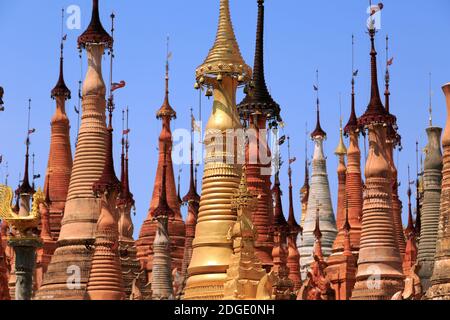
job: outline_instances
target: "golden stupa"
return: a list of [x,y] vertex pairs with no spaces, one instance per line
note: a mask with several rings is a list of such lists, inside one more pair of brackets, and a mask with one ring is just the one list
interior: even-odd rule
[[189,300],[193,299],[204,300],[224,299],[224,284],[227,278],[227,271],[233,251],[231,239],[227,238],[228,231],[234,224],[237,218],[236,211],[232,210],[231,201],[232,197],[239,188],[242,169],[236,150],[244,150],[238,145],[236,137],[242,132],[242,128],[236,106],[236,91],[238,86],[247,83],[251,77],[251,68],[247,66],[242,57],[234,33],[229,8],[229,0],[220,0],[220,10],[219,25],[215,43],[204,63],[196,71],[196,88],[201,89],[205,88],[208,96],[214,96],[213,110],[206,127],[205,142],[206,152],[201,201],[193,248],[192,260],[188,269],[188,277],[184,299]]

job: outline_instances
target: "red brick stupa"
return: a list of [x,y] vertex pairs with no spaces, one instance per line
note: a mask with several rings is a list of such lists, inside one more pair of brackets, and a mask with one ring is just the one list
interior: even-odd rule
[[60,68],[58,82],[51,92],[51,97],[56,100],[56,109],[51,121],[51,129],[50,148],[48,160],[44,193],[48,194],[49,200],[49,220],[51,235],[52,238],[57,239],[61,228],[61,222],[65,207],[69,186],[72,168],[72,154],[70,140],[70,124],[65,109],[66,100],[71,99],[71,92],[67,87],[64,80],[63,59],[63,39],[61,43]]
[[166,188],[166,195],[168,204],[171,210],[171,214],[168,218],[168,231],[170,235],[171,247],[172,268],[181,270],[184,252],[185,238],[185,225],[182,219],[174,175],[171,152],[172,152],[172,145],[171,120],[176,118],[176,113],[169,103],[169,64],[167,59],[166,66],[165,89],[165,98],[162,106],[157,113],[157,118],[162,120],[162,129],[159,138],[159,155],[153,192],[148,215],[141,228],[139,238],[136,243],[138,253],[138,257],[144,267],[151,272],[152,268],[153,251],[152,246],[156,232],[157,227],[157,223],[154,219],[154,212],[158,205],[161,192],[164,159],[167,159]]
[[247,178],[249,190],[254,194],[258,195],[256,208],[254,210],[252,216],[252,221],[258,233],[255,243],[255,251],[256,255],[266,270],[269,270],[272,264],[272,258],[273,236],[270,231],[273,219],[273,214],[271,194],[270,190],[271,186],[271,153],[267,141],[267,124],[269,121],[269,126],[275,125],[281,121],[279,105],[274,101],[269,92],[265,81],[264,66],[264,0],[257,0],[258,6],[258,11],[256,41],[253,75],[252,82],[246,88],[247,95],[244,99],[238,106],[238,110],[242,119],[248,121],[250,130],[248,130],[250,140],[247,149]]
[[392,182],[391,168],[389,160],[389,149],[386,144],[387,134],[386,128],[394,125],[396,119],[387,112],[381,101],[378,84],[375,42],[375,36],[376,32],[373,20],[369,30],[371,45],[371,98],[365,114],[358,121],[360,127],[368,130],[370,146],[365,170],[366,186],[364,197],[361,238],[356,283],[352,295],[352,299],[359,300],[390,300],[395,293],[403,290],[404,277],[402,271],[402,262],[395,234],[394,220],[392,214]]
[[[327,275],[330,280],[335,291],[337,300],[349,300],[356,280],[356,272],[360,241],[361,231],[362,203],[362,184],[360,163],[361,159],[361,154],[358,143],[359,133],[355,108],[355,93],[354,88],[355,80],[355,76],[352,77],[352,97],[350,118],[345,128],[345,132],[350,138],[350,144],[347,150],[344,148],[338,148],[337,152],[340,157],[340,166],[338,170],[338,174],[340,181],[344,180],[343,174],[345,174],[345,185],[344,196],[340,195],[338,199],[338,215],[337,220],[338,234],[333,245],[333,252],[328,260]],[[343,156],[344,151],[346,151],[348,162],[347,167],[344,169]],[[348,251],[352,254],[348,255],[345,247],[347,239],[349,241],[348,246]],[[357,73],[353,71],[353,76]]]
[[275,300],[290,300],[292,297],[294,287],[294,283],[289,277],[290,271],[287,265],[288,253],[287,239],[290,231],[288,224],[283,213],[282,202],[282,192],[280,188],[279,172],[277,172],[275,176],[275,183],[272,192],[274,200],[274,220],[272,229],[274,236],[274,244],[272,252],[273,260],[273,266],[272,270],[278,278],[276,283],[274,284],[275,292]]

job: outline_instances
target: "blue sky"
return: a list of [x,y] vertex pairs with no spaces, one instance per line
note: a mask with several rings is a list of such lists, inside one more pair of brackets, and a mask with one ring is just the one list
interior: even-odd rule
[[[337,197],[336,158],[333,153],[338,141],[339,113],[339,93],[341,93],[344,122],[348,117],[350,102],[351,56],[351,34],[355,35],[355,67],[360,70],[356,86],[358,115],[364,111],[369,100],[369,42],[365,27],[367,0],[339,1],[320,0],[310,1],[286,0],[280,1],[266,0],[265,64],[267,82],[273,97],[281,106],[286,125],[285,133],[291,136],[292,154],[299,159],[294,165],[295,205],[297,216],[301,213],[298,192],[303,182],[304,136],[306,121],[311,129],[315,124],[313,83],[316,69],[320,70],[322,126],[329,136],[325,144],[333,202]],[[164,88],[165,38],[169,34],[171,38],[171,104],[179,114],[173,128],[189,127],[189,106],[198,107],[198,93],[193,89],[195,68],[202,62],[215,38],[219,0],[118,1],[100,1],[102,20],[106,30],[110,29],[109,15],[113,9],[116,14],[115,81],[127,80],[127,87],[116,94],[117,109],[130,106],[131,146],[130,154],[131,186],[137,203],[136,234],[146,215],[152,192],[157,157],[156,146],[161,125],[154,115],[162,103]],[[59,49],[61,8],[74,4],[81,8],[82,30],[64,30],[68,35],[65,52],[65,78],[74,98],[68,102],[67,111],[71,121],[72,143],[75,139],[77,122],[73,107],[77,102],[77,89],[81,69],[75,42],[90,20],[91,0],[82,0],[41,2],[19,0],[0,2],[0,85],[4,87],[6,111],[0,114],[0,153],[9,164],[10,184],[17,186],[19,173],[23,171],[28,97],[33,99],[32,126],[38,130],[32,137],[31,151],[36,154],[36,171],[44,176],[48,156],[50,129],[49,123],[56,104],[50,98],[50,92],[57,80]],[[415,173],[415,142],[418,138],[422,148],[426,142],[425,129],[428,123],[428,73],[433,72],[433,87],[434,123],[442,127],[445,123],[445,101],[440,87],[450,80],[449,46],[447,40],[450,22],[446,14],[450,8],[450,2],[443,0],[422,1],[386,0],[382,16],[382,28],[377,36],[378,64],[381,84],[385,66],[384,39],[388,32],[390,39],[390,55],[395,57],[391,72],[391,109],[397,116],[404,147],[399,156],[400,193],[406,210],[407,164],[411,165]],[[231,10],[236,34],[243,56],[249,65],[253,64],[257,6],[255,0],[231,0]],[[183,166],[182,189],[184,195],[188,185],[188,166]],[[115,135],[116,164],[118,173],[120,136]],[[284,198],[287,207],[287,167],[281,177],[285,189]],[[212,101],[203,100],[203,115],[210,114]],[[115,118],[116,133],[120,133],[121,120],[118,111]],[[104,61],[104,78],[108,79],[106,55]],[[0,178],[4,179],[5,169],[3,165]],[[36,183],[42,186],[43,178]]]

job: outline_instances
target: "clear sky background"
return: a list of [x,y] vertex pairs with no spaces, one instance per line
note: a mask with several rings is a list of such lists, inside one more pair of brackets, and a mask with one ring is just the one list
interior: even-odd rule
[[[299,159],[294,165],[295,207],[298,218],[300,214],[299,190],[304,180],[305,123],[309,122],[309,130],[315,125],[315,100],[313,88],[316,68],[320,70],[322,126],[329,136],[325,146],[332,197],[335,205],[337,196],[336,158],[333,152],[338,143],[339,121],[339,92],[342,96],[344,123],[348,118],[350,103],[351,58],[351,34],[355,35],[355,67],[360,70],[356,85],[358,116],[364,111],[369,101],[369,53],[370,45],[365,26],[368,0],[332,1],[266,0],[265,62],[267,83],[274,98],[281,106],[286,126],[285,133],[291,136],[292,154]],[[155,117],[155,112],[162,105],[164,90],[164,69],[167,33],[171,38],[171,103],[179,116],[172,128],[190,127],[189,106],[198,107],[198,93],[193,89],[195,68],[202,63],[214,41],[218,15],[218,0],[183,1],[179,0],[156,1],[141,0],[125,1],[100,1],[102,20],[106,30],[111,29],[109,16],[113,9],[116,14],[115,52],[116,56],[114,81],[126,80],[128,86],[116,93],[117,112],[115,119],[116,134],[115,139],[116,170],[119,175],[119,167],[121,119],[119,110],[128,105],[131,111],[130,179],[137,206],[137,215],[134,219],[137,234],[146,215],[152,193],[157,157],[156,147],[161,124]],[[50,92],[57,80],[58,75],[61,8],[74,4],[81,6],[82,30],[64,30],[68,35],[65,52],[65,78],[73,98],[68,103],[67,112],[71,122],[71,137],[73,149],[77,130],[77,117],[73,109],[77,102],[77,92],[80,69],[76,40],[90,21],[91,0],[9,1],[0,0],[0,85],[4,87],[6,112],[0,113],[0,152],[4,158],[0,178],[4,181],[6,171],[5,162],[9,163],[9,183],[17,187],[19,173],[23,173],[27,119],[27,100],[32,97],[32,126],[38,130],[32,137],[31,152],[36,153],[36,172],[44,177],[49,148],[50,121],[56,103],[50,99]],[[411,165],[415,176],[415,140],[419,140],[422,149],[426,143],[425,129],[428,124],[428,73],[433,72],[434,125],[444,126],[446,114],[441,86],[450,80],[450,48],[448,44],[450,1],[386,0],[382,16],[382,28],[376,38],[380,85],[384,75],[385,58],[384,39],[387,33],[390,37],[390,55],[395,58],[391,71],[391,109],[397,117],[404,148],[399,155],[399,178],[402,184],[399,190],[404,206],[404,218],[407,212],[407,165]],[[231,0],[231,11],[236,35],[244,58],[249,65],[253,65],[257,7],[256,0]],[[188,189],[188,165],[184,165],[182,180],[182,195]],[[282,180],[285,205],[287,210],[287,168],[283,168]],[[210,115],[212,101],[204,99],[203,114]],[[108,79],[108,59],[104,57],[104,79]],[[44,185],[42,178],[36,182],[38,186]],[[85,71],[86,59],[83,55],[83,66]],[[313,144],[308,140],[310,151]]]

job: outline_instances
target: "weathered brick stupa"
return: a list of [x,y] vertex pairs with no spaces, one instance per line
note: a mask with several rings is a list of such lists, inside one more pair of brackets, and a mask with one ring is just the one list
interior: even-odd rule
[[335,154],[338,158],[338,166],[337,168],[338,186],[337,213],[336,222],[339,231],[335,241],[332,248],[339,247],[343,249],[343,238],[345,234],[343,227],[345,223],[346,218],[346,183],[347,169],[345,161],[345,158],[347,154],[347,149],[344,142],[343,136],[342,119],[340,122],[340,133],[339,144],[335,150]]
[[164,158],[162,177],[162,181],[158,205],[154,212],[153,218],[157,223],[157,227],[152,246],[154,255],[153,262],[153,266],[151,278],[152,288],[152,299],[157,300],[174,300],[174,295],[172,281],[171,250],[170,246],[171,242],[168,229],[168,219],[173,213],[168,202],[166,190],[166,185],[167,159]]
[[254,242],[256,235],[256,231],[251,220],[251,212],[256,204],[256,200],[255,195],[248,189],[245,167],[242,172],[242,176],[239,189],[232,197],[232,209],[237,211],[237,220],[228,232],[228,236],[233,242],[233,252],[227,274],[227,280],[224,285],[224,300],[252,300],[264,298],[258,296],[261,280],[267,275],[262,266],[261,262],[255,254]]
[[248,181],[249,189],[253,192],[258,195],[257,201],[257,205],[252,214],[252,220],[257,231],[257,238],[255,244],[256,254],[268,271],[272,265],[272,258],[271,254],[273,243],[273,235],[269,232],[273,217],[272,203],[270,190],[271,186],[271,153],[267,141],[267,123],[269,123],[269,127],[281,121],[279,105],[274,101],[269,92],[265,81],[264,66],[264,11],[265,9],[263,0],[257,0],[258,6],[258,13],[253,77],[251,82],[246,88],[247,95],[244,99],[238,106],[238,110],[242,119],[248,121],[251,133],[250,137],[250,143],[246,151],[247,163]]
[[426,152],[423,176],[423,198],[422,207],[420,211],[420,241],[418,247],[418,274],[421,280],[422,287],[424,291],[428,290],[435,260],[437,236],[438,237],[440,199],[441,195],[442,173],[443,162],[442,158],[441,141],[442,128],[433,126],[430,111],[430,125],[426,130],[428,138],[428,143],[426,147]]
[[108,102],[109,116],[109,124],[107,129],[106,154],[106,159],[104,169],[100,179],[93,184],[92,190],[96,197],[100,198],[101,202],[101,209],[96,228],[94,248],[87,286],[87,299],[92,300],[125,300],[125,294],[121,264],[119,253],[119,233],[118,226],[119,214],[116,204],[117,197],[121,191],[121,183],[116,176],[114,168],[113,155],[113,138],[112,115],[114,106],[112,93]]
[[63,59],[63,38],[61,42],[60,69],[58,82],[51,92],[51,97],[56,100],[56,109],[51,121],[51,127],[50,148],[47,167],[44,193],[49,195],[49,221],[51,234],[51,238],[58,239],[61,227],[61,222],[63,217],[69,186],[72,168],[72,154],[70,140],[70,125],[68,117],[65,110],[65,102],[71,98],[71,92],[67,87],[64,80]]
[[295,217],[294,208],[293,196],[292,173],[292,169],[291,164],[296,161],[296,158],[291,158],[290,151],[290,137],[288,137],[289,163],[288,167],[289,189],[289,207],[288,224],[289,230],[287,239],[288,249],[287,265],[289,269],[289,277],[294,284],[294,294],[300,289],[302,281],[300,273],[300,256],[297,245],[297,240],[300,233],[301,236],[302,228],[298,224]]
[[[5,300],[10,300],[11,298],[9,294],[8,281],[8,273],[9,275],[6,259],[2,237],[2,233],[0,233],[0,301]],[[2,227],[4,222],[2,220]]]
[[[388,149],[388,159],[390,166],[391,173],[392,197],[392,207],[393,221],[395,229],[395,234],[396,240],[402,259],[404,258],[406,244],[403,230],[402,217],[402,210],[403,206],[398,193],[399,182],[398,181],[398,171],[395,164],[394,155],[394,150],[397,146],[401,146],[401,138],[397,130],[396,117],[390,113],[390,89],[389,91],[390,80],[389,67],[392,61],[387,60],[386,64],[385,85],[385,104],[386,112],[390,115],[392,115],[393,124],[387,127],[387,134],[386,145]],[[388,38],[386,37],[386,56],[388,60]]]
[[273,261],[273,266],[272,270],[277,278],[277,280],[274,285],[274,291],[275,300],[289,300],[293,298],[294,282],[289,277],[290,271],[287,264],[289,251],[287,240],[290,232],[290,229],[283,212],[282,201],[282,192],[280,187],[279,170],[275,175],[274,188],[273,186],[272,191],[274,206],[274,219],[272,229],[274,236],[274,246],[272,251]]
[[77,39],[80,47],[86,49],[88,57],[88,68],[82,91],[82,117],[67,199],[57,248],[44,278],[44,282],[37,294],[36,299],[43,300],[47,299],[58,300],[77,300],[84,299],[93,251],[90,246],[94,244],[96,227],[101,208],[101,199],[96,198],[92,191],[92,186],[102,175],[105,165],[106,146],[105,99],[106,88],[102,76],[102,58],[105,48],[112,48],[113,40],[103,27],[100,21],[99,12],[99,0],[93,0],[92,18],[87,30]]
[[[412,211],[411,197],[412,193],[411,187],[409,182],[407,193],[408,197],[408,224],[405,230],[405,235],[407,240],[406,242],[405,253],[403,261],[403,272],[406,277],[410,276],[414,271],[417,260],[418,249],[417,247],[415,230]],[[408,182],[410,181],[409,170],[408,166]]]
[[320,206],[320,228],[323,234],[322,241],[322,248],[325,259],[331,254],[332,246],[337,234],[336,223],[332,207],[329,183],[326,166],[326,160],[323,149],[323,143],[326,138],[326,133],[321,129],[320,121],[319,98],[317,98],[317,122],[316,127],[311,136],[315,144],[314,155],[312,162],[312,171],[310,191],[309,195],[307,213],[303,228],[303,240],[301,244],[300,251],[301,278],[305,279],[310,265],[313,260],[313,249],[315,240],[314,236],[315,222],[315,214],[318,206]]
[[436,247],[436,252],[433,273],[431,279],[431,286],[427,292],[427,298],[435,300],[450,300],[450,242],[449,211],[448,209],[450,205],[450,82],[442,87],[446,98],[447,108],[447,119],[442,141],[444,152],[443,159],[442,182],[442,186],[440,206],[440,214]]
[[130,130],[128,127],[128,108],[127,111],[127,127],[123,132],[122,143],[121,166],[121,191],[117,199],[116,203],[119,214],[118,224],[119,240],[119,250],[122,273],[123,277],[125,294],[127,299],[132,296],[133,282],[139,290],[143,300],[149,299],[150,289],[145,273],[141,268],[140,262],[137,258],[137,251],[133,237],[134,227],[131,216],[131,212],[134,207],[135,203],[133,196],[130,190],[129,175],[129,134]]
[[[350,144],[346,151],[348,162],[346,169],[345,198],[341,199],[344,212],[341,212],[337,220],[339,231],[333,246],[333,252],[327,261],[328,265],[326,272],[336,292],[336,300],[346,300],[350,299],[352,290],[356,280],[356,262],[358,258],[361,230],[362,202],[362,184],[360,163],[361,159],[361,153],[359,147],[359,132],[355,108],[355,93],[354,88],[355,80],[355,76],[352,77],[352,88],[351,111],[349,120],[344,130],[346,135],[350,136]],[[345,254],[345,247],[347,235],[350,241],[349,246],[352,257]],[[346,219],[351,227],[346,231]],[[338,148],[337,152],[341,151],[344,152],[344,148]],[[341,175],[344,169],[341,164]],[[344,215],[344,220],[340,217]]]
[[371,44],[371,98],[365,114],[357,121],[361,128],[368,129],[370,146],[365,171],[366,178],[362,222],[362,230],[359,254],[356,282],[352,295],[352,299],[359,300],[383,300],[390,299],[397,292],[403,290],[402,262],[396,241],[394,223],[392,215],[392,195],[391,174],[389,159],[389,150],[386,144],[386,128],[393,125],[395,120],[386,110],[381,101],[378,84],[375,43],[376,31],[373,22],[369,29]]
[[200,200],[195,183],[194,168],[194,158],[193,131],[192,127],[191,134],[191,150],[190,177],[189,190],[187,194],[182,199],[184,203],[187,203],[188,207],[188,211],[186,221],[186,232],[184,252],[184,256],[180,275],[182,280],[181,281],[181,286],[177,295],[181,300],[184,296],[184,291],[186,284],[188,276],[188,269],[192,256],[193,246],[192,246],[195,235],[195,230],[197,223],[198,213]]
[[157,222],[153,219],[156,208],[158,206],[162,181],[163,158],[167,158],[167,176],[166,191],[168,204],[172,210],[171,214],[168,218],[168,228],[171,240],[171,245],[172,267],[181,270],[184,249],[185,233],[185,225],[181,215],[180,207],[175,182],[172,159],[172,145],[171,120],[176,118],[176,113],[169,103],[169,62],[167,58],[166,65],[165,88],[165,96],[163,104],[157,113],[157,118],[162,121],[162,127],[159,139],[159,156],[154,185],[153,194],[148,215],[141,228],[139,236],[136,244],[141,265],[146,267],[150,272],[152,269],[153,252],[152,245],[156,232]]
[[[52,236],[50,228],[50,210],[49,212],[51,201],[50,202],[49,189],[50,189],[47,185],[46,188],[47,192],[45,196],[45,203],[41,205],[40,212],[40,225],[41,223],[40,238],[42,243],[42,247],[38,248],[36,258],[36,267],[34,277],[34,290],[35,292],[41,287],[44,275],[46,272],[52,256],[57,246],[56,240]],[[47,184],[50,182],[47,178]]]
[[[231,197],[239,186],[242,165],[237,162],[236,150],[242,150],[236,146],[236,131],[242,128],[235,104],[237,85],[247,83],[251,77],[251,68],[246,65],[241,55],[232,26],[229,8],[229,0],[220,0],[220,7],[219,24],[215,43],[204,62],[196,71],[196,87],[205,86],[207,95],[214,95],[214,100],[212,114],[207,124],[205,139],[206,153],[201,197],[198,221],[193,246],[192,260],[188,269],[189,276],[186,286],[185,299],[222,299],[224,294],[224,284],[226,280],[226,274],[232,253],[232,241],[226,237],[229,229],[236,220],[236,213],[231,210]],[[234,150],[230,150],[226,145],[234,145]]]

